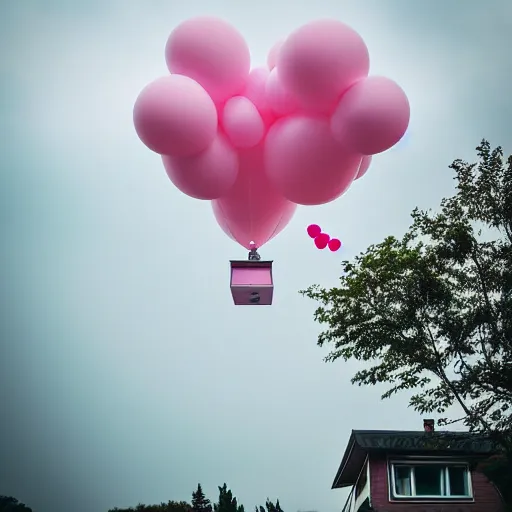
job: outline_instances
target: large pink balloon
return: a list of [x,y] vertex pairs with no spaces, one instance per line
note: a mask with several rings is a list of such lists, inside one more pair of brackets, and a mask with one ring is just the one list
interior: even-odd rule
[[235,96],[227,101],[224,108],[222,121],[224,129],[228,137],[235,148],[242,148],[244,149],[251,148],[259,144],[262,139],[265,132],[265,126],[262,118],[255,105],[248,99],[242,96]]
[[343,95],[332,117],[331,126],[334,137],[348,148],[364,155],[373,155],[384,151],[395,145],[404,135],[408,127],[410,116],[410,106],[407,97],[402,89],[393,81],[385,77],[375,76],[364,79],[357,83]]
[[221,102],[234,95],[242,93],[250,68],[250,56],[249,49],[242,35],[233,27],[225,21],[212,17],[197,17],[181,23],[170,35],[166,47],[166,62],[171,73],[183,74],[194,79],[206,89],[215,102]]
[[262,170],[263,162],[263,150],[261,145],[255,148],[239,151],[240,165],[239,174],[236,183],[227,195],[212,202],[213,209],[216,220],[226,234],[245,248],[251,249],[251,241],[255,242],[255,247],[260,247],[271,239],[284,229],[291,219],[296,209],[296,205],[287,200],[275,190]]
[[218,121],[217,111],[213,102],[204,89],[195,81],[185,76],[172,75],[160,78],[147,85],[140,93],[135,103],[133,114],[135,129],[142,142],[150,149],[160,154],[166,154],[176,156],[185,156],[197,153],[207,148],[216,136]]
[[356,180],[360,178],[365,175],[370,166],[372,160],[372,156],[368,155],[363,157],[356,176],[355,178]]
[[212,144],[204,151],[197,155],[181,158],[166,156],[161,157],[168,176],[175,186],[182,192],[194,198],[205,200],[217,199],[227,193],[233,187],[238,174],[239,164],[237,154],[223,135],[219,134]]
[[362,38],[350,27],[336,20],[320,20],[306,24],[291,34],[281,46],[277,59],[277,65],[283,85],[297,96],[303,104],[323,112],[326,108],[333,107],[343,91],[362,78],[368,76],[369,66],[369,52]]
[[288,90],[284,87],[278,73],[278,69],[274,68],[270,73],[266,85],[266,99],[268,104],[276,116],[286,116],[295,113],[298,109],[299,104],[297,98]]
[[350,185],[356,176],[361,160],[361,156],[347,151],[332,138],[328,118],[315,118],[302,116],[285,118],[276,122],[269,131],[265,144],[265,159],[266,171],[271,181],[282,194],[289,200],[302,205],[318,205],[332,201],[340,196]]

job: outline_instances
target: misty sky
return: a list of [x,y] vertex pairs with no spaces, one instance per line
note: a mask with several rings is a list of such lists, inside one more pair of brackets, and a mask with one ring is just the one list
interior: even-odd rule
[[[329,490],[352,429],[421,429],[421,417],[407,408],[407,395],[380,402],[380,389],[353,388],[349,381],[356,365],[321,361],[328,351],[315,346],[319,329],[312,319],[315,304],[296,293],[314,282],[334,286],[340,274],[340,259],[348,259],[389,234],[401,235],[409,224],[413,207],[434,207],[454,188],[449,165],[454,158],[474,159],[476,146],[484,136],[511,153],[512,3],[508,0],[450,0],[285,1],[197,0],[97,0],[93,1],[21,0],[0,3],[0,191],[1,197],[0,494],[14,495],[38,512],[105,512],[110,507],[188,499],[199,481],[212,501],[217,498],[217,486],[226,481],[247,511],[269,499],[279,498],[285,511],[337,512],[344,503],[346,492]],[[333,17],[352,25],[364,38],[370,50],[372,74],[383,74],[399,82],[410,98],[412,114],[408,138],[396,148],[374,158],[371,170],[335,203],[319,207],[300,207],[287,229],[261,250],[262,257],[274,260],[275,289],[272,308],[234,307],[229,290],[229,259],[246,258],[246,251],[227,238],[215,223],[210,205],[179,194],[165,175],[160,159],[139,141],[132,125],[132,107],[137,94],[149,82],[166,72],[164,48],[169,31],[186,18],[207,13],[226,18],[244,34],[250,46],[254,66],[262,65],[273,42],[314,18]],[[313,221],[344,242],[344,250],[335,253],[317,251],[304,230]]]

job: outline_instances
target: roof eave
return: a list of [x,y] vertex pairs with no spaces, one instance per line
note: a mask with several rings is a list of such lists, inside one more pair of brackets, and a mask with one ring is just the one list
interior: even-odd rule
[[356,443],[355,437],[354,430],[352,430],[351,434],[340,465],[337,472],[332,485],[331,489],[342,488],[348,486],[352,484],[345,484],[339,485],[339,481],[350,459]]

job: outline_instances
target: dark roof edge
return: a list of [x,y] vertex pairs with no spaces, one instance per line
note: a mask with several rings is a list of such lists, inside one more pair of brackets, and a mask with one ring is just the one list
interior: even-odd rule
[[[333,482],[331,489],[339,488],[337,484],[349,460],[353,450],[355,446],[355,435],[356,431],[352,430],[350,437],[341,462]],[[341,486],[344,487],[346,486]]]
[[435,438],[446,438],[452,436],[455,438],[464,438],[466,435],[469,439],[480,437],[480,440],[489,442],[490,440],[488,435],[481,433],[475,433],[463,431],[437,431],[433,433],[425,433],[422,429],[414,431],[410,430],[352,430],[341,462],[336,474],[331,489],[342,488],[347,487],[354,484],[344,483],[340,485],[341,478],[355,451],[362,451],[366,453],[373,451],[388,450],[389,448],[382,447],[382,448],[359,445],[358,436],[363,435],[377,435],[392,436],[419,437],[426,434],[426,438],[432,437]]

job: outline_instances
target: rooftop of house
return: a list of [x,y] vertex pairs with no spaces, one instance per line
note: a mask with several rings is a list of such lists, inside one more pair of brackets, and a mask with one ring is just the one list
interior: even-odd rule
[[409,453],[422,454],[435,452],[439,454],[481,456],[490,455],[497,452],[496,444],[488,438],[478,434],[472,434],[468,432],[448,432],[428,430],[425,423],[425,430],[421,431],[358,430],[353,429],[342,460],[333,483],[332,489],[355,485],[359,474],[368,454],[378,452],[384,453],[389,452],[396,454],[404,454]]

